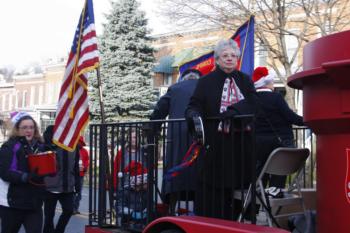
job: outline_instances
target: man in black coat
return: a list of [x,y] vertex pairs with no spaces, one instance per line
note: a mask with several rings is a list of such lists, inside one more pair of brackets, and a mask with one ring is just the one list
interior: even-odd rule
[[[255,127],[256,133],[256,146],[258,167],[258,171],[262,169],[262,167],[270,154],[273,150],[279,147],[294,147],[292,125],[304,126],[303,118],[292,111],[280,93],[274,92],[274,78],[268,71],[266,67],[258,67],[254,70],[253,77],[254,84],[258,95],[259,114],[257,114]],[[286,177],[273,175],[272,177],[265,176],[264,181],[265,185],[269,182],[270,189],[268,190],[268,194],[281,197],[283,194],[280,190],[285,187]]]
[[[236,103],[245,100],[254,112],[254,106],[256,94],[252,81],[246,74],[236,70],[238,60],[240,53],[237,43],[232,40],[223,40],[218,43],[214,51],[214,57],[216,64],[216,69],[199,80],[196,88],[186,111],[186,117],[191,127],[191,119],[199,115],[204,121],[206,148],[206,152],[204,156],[200,156],[199,161],[199,175],[200,180],[196,195],[195,211],[197,215],[204,216],[228,219],[234,219],[239,210],[238,206],[233,203],[232,196],[232,190],[248,183],[250,178],[247,173],[250,171],[249,164],[249,152],[245,154],[244,170],[241,166],[240,154],[240,142],[236,139],[232,144],[232,136],[234,135],[231,124],[207,119],[213,117],[228,116],[237,112],[237,109],[233,110]],[[243,185],[241,182],[241,170],[247,171],[243,176]]]
[[[44,222],[43,233],[63,233],[73,213],[74,207],[74,199],[75,191],[78,189],[80,180],[79,173],[79,148],[71,152],[58,147],[52,143],[53,131],[54,126],[49,124],[44,133],[44,138],[47,149],[55,151],[56,155],[57,168],[57,173],[53,176],[45,178],[46,192],[46,196],[44,202]],[[54,225],[54,217],[55,215],[57,202],[60,202],[62,211],[56,225]]]
[[[186,106],[187,106],[199,79],[201,73],[196,70],[187,70],[182,74],[181,81],[169,87],[167,93],[160,98],[150,118],[152,120],[164,119],[168,116],[171,119],[184,119]],[[188,131],[186,122],[180,121],[173,121],[168,124],[166,152],[164,160],[164,172],[182,163],[182,160],[192,141],[188,134]],[[183,171],[176,177],[174,177],[170,180],[163,180],[162,193],[164,196],[165,202],[171,206],[171,212],[173,212],[177,200],[193,200],[194,196],[195,179],[194,168],[190,167]]]

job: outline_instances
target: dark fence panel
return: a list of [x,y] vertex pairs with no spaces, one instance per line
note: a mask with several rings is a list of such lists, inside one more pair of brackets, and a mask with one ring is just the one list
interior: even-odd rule
[[[180,164],[182,159],[191,145],[193,140],[187,129],[187,122],[182,119],[158,121],[133,122],[110,124],[98,124],[90,125],[90,154],[89,187],[89,224],[104,227],[121,228],[127,230],[141,231],[150,222],[156,218],[169,215],[188,215],[199,214],[204,216],[235,220],[240,209],[241,202],[232,199],[234,190],[241,190],[243,197],[243,192],[251,182],[255,182],[256,177],[254,144],[255,138],[254,130],[251,123],[255,119],[251,116],[241,116],[228,123],[229,133],[218,133],[218,119],[210,119],[205,122],[206,128],[206,140],[209,144],[202,151],[192,165],[181,171],[172,173],[173,177],[168,179],[164,178],[170,169]],[[313,151],[314,146],[312,133],[305,128],[294,128],[297,147],[308,147]],[[314,157],[312,156],[304,172],[304,187],[310,188],[314,187]],[[251,216],[246,216],[255,224],[255,204],[250,209]],[[253,201],[256,195],[253,191],[252,195]]]

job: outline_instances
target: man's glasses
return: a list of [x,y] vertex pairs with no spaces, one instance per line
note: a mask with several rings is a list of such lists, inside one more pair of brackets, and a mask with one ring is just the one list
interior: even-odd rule
[[22,126],[18,128],[21,130],[33,130],[36,128],[33,126]]

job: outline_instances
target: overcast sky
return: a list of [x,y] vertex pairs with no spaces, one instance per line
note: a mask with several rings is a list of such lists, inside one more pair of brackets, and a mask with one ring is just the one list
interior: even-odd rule
[[[18,66],[34,61],[50,57],[59,57],[68,54],[72,41],[74,32],[83,6],[84,0],[0,0],[0,66],[10,64]],[[149,26],[155,34],[163,33],[168,31],[164,25],[164,21],[160,21],[153,9],[157,7],[154,0],[141,0],[141,9],[146,12],[146,16],[149,20]],[[110,9],[110,4],[109,0],[94,0],[95,19],[97,34],[101,34],[103,29],[101,24],[105,21],[103,13],[108,13]]]

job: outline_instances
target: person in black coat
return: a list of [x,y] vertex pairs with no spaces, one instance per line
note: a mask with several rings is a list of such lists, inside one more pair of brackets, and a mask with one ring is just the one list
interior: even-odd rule
[[33,118],[28,114],[24,112],[21,112],[12,114],[12,121],[14,125],[9,139],[2,146],[0,150],[0,185],[1,233],[17,233],[23,224],[26,233],[37,233],[41,232],[42,224],[43,182],[43,178],[35,173],[30,171],[28,163],[28,155],[44,151],[44,145],[41,138],[37,124]]
[[[44,203],[44,222],[43,233],[63,233],[73,213],[74,207],[74,196],[80,185],[79,168],[79,152],[80,146],[78,145],[74,151],[70,152],[53,144],[52,140],[53,136],[53,125],[49,125],[46,129],[43,136],[44,136],[45,144],[46,148],[55,152],[56,154],[57,171],[55,175],[44,179],[46,188]],[[56,225],[54,225],[54,218],[56,211],[57,201],[61,204],[62,211]]]
[[235,218],[239,210],[238,206],[233,203],[232,196],[232,190],[248,183],[251,178],[246,174],[243,175],[243,185],[241,182],[241,170],[250,171],[249,164],[249,153],[246,153],[245,164],[245,168],[241,168],[240,151],[240,147],[239,143],[232,144],[232,125],[221,123],[217,120],[208,120],[208,118],[214,117],[229,116],[231,111],[233,113],[238,112],[234,109],[234,105],[245,99],[250,108],[254,110],[256,94],[253,84],[249,76],[241,72],[236,69],[240,51],[237,43],[230,39],[219,41],[214,50],[214,57],[216,65],[215,70],[200,79],[188,106],[186,110],[186,117],[191,128],[193,117],[199,116],[204,120],[205,142],[206,154],[199,157],[199,172],[198,176],[200,180],[196,194],[195,211],[196,214],[202,216],[230,219]]
[[[197,84],[198,80],[201,75],[199,71],[189,69],[182,74],[181,81],[169,87],[167,93],[160,98],[150,117],[151,120],[165,119],[167,116],[171,119],[180,119],[185,117],[185,111],[191,97]],[[177,165],[181,164],[183,158],[192,142],[192,140],[188,135],[188,131],[186,122],[180,121],[175,121],[168,124],[167,139],[168,142],[164,162],[164,172],[166,173],[168,169],[172,168]],[[170,180],[163,180],[162,191],[165,203],[170,204],[172,213],[174,210],[175,204],[178,199],[182,199],[193,200],[194,196],[195,178],[194,167],[190,167],[183,171],[176,177],[174,177]]]
[[[271,152],[275,149],[282,146],[287,147],[294,147],[292,125],[304,126],[303,118],[292,111],[280,93],[274,92],[274,77],[270,75],[266,67],[258,67],[254,70],[253,77],[254,84],[257,91],[258,99],[258,103],[260,107],[260,111],[257,115],[255,128],[256,132],[256,146],[258,167],[258,171],[261,169]],[[267,190],[268,194],[275,196],[282,196],[281,188],[285,188],[286,176],[276,176],[274,175],[270,177],[266,176],[265,175],[264,180],[265,185],[269,182],[270,189]]]

